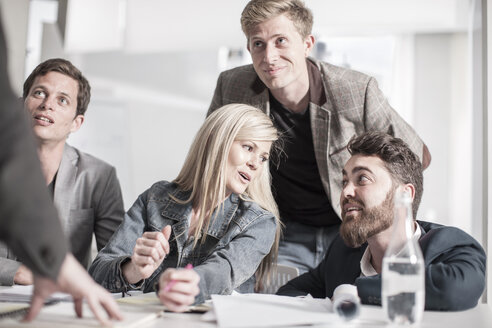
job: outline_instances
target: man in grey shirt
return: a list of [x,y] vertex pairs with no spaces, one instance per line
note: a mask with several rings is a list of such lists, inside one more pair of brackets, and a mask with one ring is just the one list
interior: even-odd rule
[[[68,239],[71,251],[79,262],[87,268],[91,260],[91,246],[93,233],[95,235],[98,251],[104,246],[122,221],[124,211],[121,191],[114,167],[67,144],[66,140],[70,134],[77,131],[83,123],[90,98],[90,87],[88,82],[78,69],[67,60],[57,58],[48,60],[38,65],[25,81],[23,93],[24,107],[32,119],[32,128],[37,141],[37,149],[45,182],[52,194],[54,203],[60,217],[65,235]],[[0,285],[20,284],[24,285],[33,283],[31,271],[4,245],[0,245]]]

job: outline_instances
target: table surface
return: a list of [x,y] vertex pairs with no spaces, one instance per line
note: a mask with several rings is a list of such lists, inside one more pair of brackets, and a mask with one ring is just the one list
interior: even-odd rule
[[[447,312],[425,311],[422,322],[408,327],[417,327],[428,328],[432,327],[461,328],[492,328],[492,306],[487,304],[479,304],[474,308],[466,311],[454,312]],[[197,314],[187,313],[185,314],[165,312],[162,316],[148,322],[144,325],[138,325],[138,327],[167,327],[180,328],[191,327],[204,328],[217,327],[216,322],[206,322],[202,320],[202,314]],[[321,324],[313,327],[362,327],[366,328],[379,327],[392,327],[386,322],[384,313],[381,307],[365,305],[362,305],[360,316],[355,320],[341,324],[341,322]],[[67,312],[70,322],[67,326],[79,327],[94,326],[94,322],[87,325],[88,321],[76,319],[73,310],[73,304],[66,302],[65,310],[62,312]],[[40,327],[39,323],[21,324],[11,319],[0,319],[0,327]],[[86,315],[90,316],[88,309],[84,309]],[[52,325],[46,324],[41,326],[51,327]],[[49,306],[44,308],[48,310]]]
[[[466,311],[454,312],[447,312],[425,311],[421,323],[407,327],[417,327],[426,328],[430,327],[463,328],[492,328],[492,306],[485,304],[479,304],[474,308]],[[359,318],[352,321],[341,324],[338,321],[335,325],[328,323],[312,327],[359,327],[363,328],[382,327],[391,327],[391,325],[385,321],[385,317],[381,307],[363,305],[361,309],[361,314]],[[201,322],[200,315],[194,314],[165,313],[163,318],[159,318],[144,327],[163,327],[164,325],[168,327],[179,328],[191,327],[204,328],[217,327],[216,323]]]
[[[438,327],[455,328],[488,328],[492,327],[492,307],[485,304],[480,304],[476,307],[467,311],[455,312],[435,312],[425,311],[422,322],[409,327],[430,328]],[[217,327],[216,323],[212,322],[205,322],[201,320],[201,314],[166,313],[161,317],[145,323],[139,323],[138,327],[149,327],[198,328],[210,328]],[[360,317],[352,321],[340,324],[340,322],[323,324],[312,326],[315,327],[351,327],[356,328],[393,327],[385,321],[384,313],[380,307],[368,306],[363,305],[361,309],[361,313]],[[8,319],[0,319],[0,327],[91,327],[95,326],[94,321],[84,325],[84,319],[79,319],[75,318],[75,314],[71,313],[73,316],[69,323],[55,325],[48,323],[41,324],[34,322],[30,324],[21,323]],[[117,322],[115,326],[120,326]]]

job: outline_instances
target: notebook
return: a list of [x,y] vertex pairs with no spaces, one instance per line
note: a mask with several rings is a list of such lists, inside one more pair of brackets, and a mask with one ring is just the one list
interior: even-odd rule
[[[129,305],[139,307],[144,307],[149,309],[153,309],[157,311],[161,310],[166,312],[170,312],[161,304],[158,298],[155,293],[147,293],[145,294],[135,295],[123,297],[116,300],[120,305]],[[188,310],[184,313],[204,313],[208,311],[212,308],[211,302],[206,302],[206,303],[190,306]]]

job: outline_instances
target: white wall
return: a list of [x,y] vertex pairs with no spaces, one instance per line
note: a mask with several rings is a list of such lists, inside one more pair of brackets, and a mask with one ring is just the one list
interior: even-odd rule
[[484,201],[482,222],[484,229],[483,237],[484,235],[483,245],[488,256],[486,278],[488,282],[483,298],[483,301],[488,303],[492,310],[492,288],[491,284],[492,280],[492,272],[490,264],[490,254],[492,254],[492,173],[490,169],[490,163],[492,163],[492,7],[486,0],[482,0],[478,6],[481,10],[476,9],[475,11],[482,13],[480,23],[481,31],[485,34],[480,53],[477,57],[482,58],[481,64],[487,68],[482,70],[483,76],[481,74],[483,84],[481,88],[485,94],[483,98],[484,106],[481,114],[485,117],[484,124],[485,133],[483,138],[485,145],[484,149],[483,164],[485,167],[485,172],[483,194]]
[[471,123],[472,115],[469,98],[469,77],[467,73],[467,64],[468,42],[466,33],[459,33],[447,34],[434,34],[416,35],[415,40],[415,63],[414,126],[429,148],[432,156],[431,166],[424,172],[424,195],[419,215],[420,218],[451,225],[457,226],[471,233],[471,164],[472,160],[471,151]]
[[14,1],[8,0],[0,0],[0,5],[5,36],[8,46],[8,70],[11,84],[13,89],[19,96],[24,82],[24,69],[26,49],[29,7],[29,0],[18,0]]
[[203,121],[206,112],[193,110],[173,104],[158,104],[144,101],[139,99],[116,102],[108,101],[95,97],[87,113],[83,129],[70,137],[68,142],[92,154],[109,162],[116,167],[117,172],[122,188],[125,207],[127,209],[131,206],[139,194],[148,188],[155,182],[161,180],[171,180],[178,174],[194,135]]
[[91,82],[93,95],[83,128],[71,137],[69,142],[98,156],[115,165],[121,182],[126,209],[132,204],[138,195],[158,180],[172,180],[179,172],[193,137],[205,118],[218,75],[216,51],[197,51],[193,52],[162,53],[147,55],[114,53],[79,55],[74,61]]

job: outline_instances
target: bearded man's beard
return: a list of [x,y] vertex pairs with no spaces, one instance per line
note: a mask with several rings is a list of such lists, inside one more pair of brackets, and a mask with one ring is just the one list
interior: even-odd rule
[[394,210],[393,212],[394,206],[393,202],[394,196],[394,190],[390,190],[387,194],[385,200],[379,205],[370,209],[364,209],[354,214],[344,216],[340,227],[340,234],[346,245],[353,248],[359,247],[367,241],[367,239],[389,228],[393,224]]

